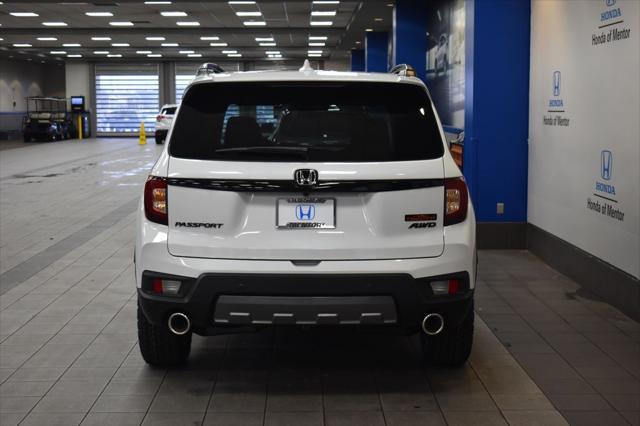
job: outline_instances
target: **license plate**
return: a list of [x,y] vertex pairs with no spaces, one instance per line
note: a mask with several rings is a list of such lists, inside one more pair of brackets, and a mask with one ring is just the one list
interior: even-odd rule
[[276,205],[276,224],[277,228],[286,229],[331,229],[335,228],[335,210],[336,206],[335,199],[329,198],[297,197],[279,198]]

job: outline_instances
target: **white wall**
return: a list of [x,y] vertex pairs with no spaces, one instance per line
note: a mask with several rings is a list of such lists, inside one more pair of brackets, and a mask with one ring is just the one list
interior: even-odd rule
[[[604,1],[600,0],[532,0],[531,30],[530,123],[528,220],[533,224],[602,259],[636,277],[640,277],[640,26],[640,2],[633,0]],[[602,151],[611,151],[611,176],[602,175]],[[559,92],[554,93],[554,74],[560,72]],[[624,22],[599,28],[620,21]]]
[[26,105],[25,98],[28,96],[39,96],[43,95],[43,68],[38,64],[34,64],[24,61],[17,61],[4,59],[0,59],[0,112],[4,113],[11,112],[22,112],[26,111]]
[[67,97],[76,96],[85,96],[85,108],[90,109],[92,104],[91,75],[91,65],[87,63],[67,63],[65,72],[66,78],[66,89]]

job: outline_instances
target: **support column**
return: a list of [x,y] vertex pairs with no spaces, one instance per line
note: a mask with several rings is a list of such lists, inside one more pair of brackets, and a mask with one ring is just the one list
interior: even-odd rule
[[[530,20],[530,1],[492,0],[466,0],[465,59],[465,122],[464,173],[472,196],[478,222],[527,222],[528,133],[529,99]],[[503,203],[504,212],[499,214],[498,203]]]
[[365,72],[388,72],[388,32],[367,32],[365,36]]
[[361,49],[355,49],[351,51],[351,71],[365,71],[365,51]]
[[416,70],[418,77],[424,80],[426,75],[427,29],[427,9],[425,0],[397,0],[394,7],[393,20],[393,26],[392,61],[393,65],[405,63],[411,65]]

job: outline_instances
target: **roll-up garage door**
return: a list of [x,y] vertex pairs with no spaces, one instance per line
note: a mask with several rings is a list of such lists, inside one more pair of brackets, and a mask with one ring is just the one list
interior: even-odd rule
[[153,132],[155,128],[155,118],[159,110],[159,74],[157,65],[96,65],[96,108],[97,136],[122,135],[133,135],[139,133],[140,123],[144,121],[146,132]]
[[[175,97],[177,105],[181,102],[184,91],[190,82],[195,78],[198,67],[202,64],[199,63],[187,63],[183,64],[176,64],[175,69],[175,84],[176,92]],[[238,71],[238,63],[219,63],[220,66],[227,71]]]

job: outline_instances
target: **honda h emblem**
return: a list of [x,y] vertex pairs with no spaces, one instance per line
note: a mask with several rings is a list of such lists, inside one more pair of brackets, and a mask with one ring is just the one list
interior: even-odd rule
[[317,170],[311,169],[299,169],[294,171],[294,181],[297,186],[305,188],[310,188],[316,186],[318,182],[318,174]]
[[553,74],[553,95],[557,97],[560,96],[561,75],[560,71],[555,71]]
[[612,171],[612,152],[604,149],[601,153],[601,175],[602,179],[607,181],[611,179]]
[[309,205],[301,204],[296,206],[296,218],[299,220],[310,220],[314,219],[315,215],[315,206],[313,205]]

